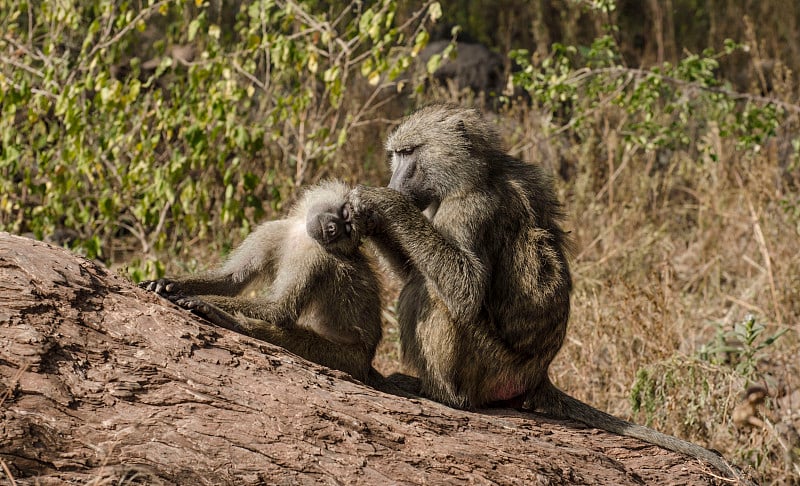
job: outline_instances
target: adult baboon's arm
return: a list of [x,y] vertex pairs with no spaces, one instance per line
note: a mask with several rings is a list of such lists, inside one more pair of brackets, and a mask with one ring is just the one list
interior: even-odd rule
[[431,283],[438,299],[446,305],[456,322],[470,322],[475,319],[482,305],[487,287],[487,276],[486,259],[474,250],[474,230],[482,225],[475,221],[445,236],[438,230],[408,198],[394,189],[360,186],[351,192],[350,199],[356,218],[372,217],[375,221],[372,236],[383,251],[394,252],[387,255],[390,260],[401,261],[405,258],[411,266],[419,271]]

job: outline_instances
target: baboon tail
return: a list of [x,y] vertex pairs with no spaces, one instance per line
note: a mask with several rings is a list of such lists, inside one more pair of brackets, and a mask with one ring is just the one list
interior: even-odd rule
[[657,446],[702,460],[710,464],[727,477],[731,477],[739,480],[744,484],[753,484],[737,470],[725,461],[723,457],[717,453],[697,445],[634,423],[629,422],[599,410],[570,396],[548,381],[540,387],[535,396],[529,398],[526,405],[535,411],[561,418],[566,418],[584,423],[589,426],[617,434],[639,439]]

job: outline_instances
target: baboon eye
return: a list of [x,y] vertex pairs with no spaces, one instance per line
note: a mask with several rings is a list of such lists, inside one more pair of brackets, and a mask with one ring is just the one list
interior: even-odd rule
[[399,149],[395,151],[396,154],[402,156],[407,156],[413,154],[417,147],[409,147],[405,148]]
[[344,206],[341,211],[341,215],[342,219],[347,220],[351,219],[350,218],[350,212],[347,206]]

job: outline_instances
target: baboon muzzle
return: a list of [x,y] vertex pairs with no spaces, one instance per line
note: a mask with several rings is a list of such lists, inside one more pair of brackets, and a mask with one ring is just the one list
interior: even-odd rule
[[321,213],[312,218],[307,221],[307,231],[310,236],[316,240],[325,242],[327,244],[331,243],[349,234],[351,230],[351,223],[335,213],[326,212],[328,213]]

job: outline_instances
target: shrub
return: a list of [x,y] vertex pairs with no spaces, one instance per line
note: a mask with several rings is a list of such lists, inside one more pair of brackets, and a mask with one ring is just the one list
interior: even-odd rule
[[[279,210],[291,190],[333,173],[334,157],[354,128],[370,122],[375,110],[386,101],[396,78],[410,63],[410,53],[421,48],[428,39],[423,26],[442,14],[438,4],[429,1],[400,21],[395,0],[338,2],[292,1],[214,2],[148,1],[144,4],[126,1],[36,2],[0,0],[0,52],[4,52],[0,70],[0,195],[0,229],[54,239],[64,238],[74,248],[110,263],[129,260],[134,279],[164,272],[156,257],[165,247],[176,253],[200,237],[224,246],[249,231],[248,222],[271,210]],[[344,96],[345,91],[360,92],[360,96]]]

